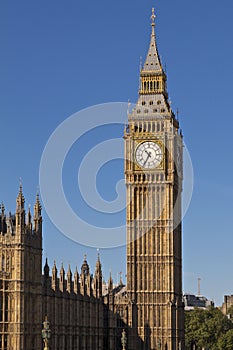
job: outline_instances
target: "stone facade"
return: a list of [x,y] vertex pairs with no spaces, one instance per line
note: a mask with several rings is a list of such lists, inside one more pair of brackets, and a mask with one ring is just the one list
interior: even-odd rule
[[233,318],[233,316],[230,312],[229,310],[233,305],[233,295],[225,295],[224,297],[224,301],[221,307],[222,312],[226,315],[230,315],[231,318]]
[[182,300],[181,198],[183,169],[182,151],[183,143],[178,121],[170,107],[166,85],[167,78],[162,66],[157,49],[155,33],[155,16],[153,10],[151,39],[148,54],[140,73],[141,82],[138,101],[135,108],[128,114],[128,124],[124,132],[125,146],[125,177],[127,192],[127,285],[114,286],[110,275],[107,288],[103,288],[101,264],[98,256],[94,276],[90,272],[86,258],[84,258],[80,273],[76,270],[73,275],[69,266],[66,274],[63,265],[58,273],[55,262],[51,272],[46,260],[42,275],[42,221],[40,200],[37,195],[33,217],[29,211],[26,215],[24,206],[25,202],[21,186],[17,197],[16,214],[6,216],[3,205],[0,216],[0,243],[1,247],[0,290],[0,350],[33,350],[42,349],[41,328],[46,315],[51,325],[51,336],[50,349],[63,350],[118,350],[122,349],[121,338],[123,328],[127,335],[127,350],[184,350],[184,306]]
[[[50,275],[50,269],[46,261],[42,275],[42,224],[41,207],[38,195],[34,208],[33,219],[29,210],[26,216],[24,205],[25,201],[21,185],[16,203],[17,201],[16,214],[5,216],[4,206],[1,207],[0,222],[1,231],[0,236],[1,255],[0,284],[0,350],[33,350],[42,349],[42,323],[46,315],[51,325],[52,335],[49,348],[60,350],[84,350],[120,349],[121,345],[119,341],[124,324],[120,322],[117,314],[115,296],[119,301],[124,299],[125,286],[121,283],[116,288],[113,283],[111,276],[108,282],[108,286],[104,286],[102,280],[102,272],[100,258],[97,259],[94,277],[91,273],[85,256],[79,276],[77,268],[73,276],[69,266],[66,274],[63,265],[60,269],[59,276],[55,262]],[[117,334],[117,325],[119,326]],[[117,340],[118,333],[118,347]]]
[[181,236],[181,203],[182,181],[182,161],[183,143],[179,123],[170,107],[166,85],[167,78],[162,66],[157,49],[155,30],[154,13],[152,13],[152,28],[151,39],[148,53],[145,63],[140,72],[140,81],[139,96],[136,106],[128,116],[129,125],[125,131],[125,174],[127,193],[127,287],[128,298],[133,304],[130,320],[131,329],[129,333],[128,345],[130,349],[184,349],[184,307],[182,299],[182,267]]

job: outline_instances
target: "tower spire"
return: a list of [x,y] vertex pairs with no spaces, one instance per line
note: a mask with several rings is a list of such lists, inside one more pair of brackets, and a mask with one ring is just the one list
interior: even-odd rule
[[149,114],[152,118],[156,117],[160,117],[164,118],[173,116],[173,114],[168,100],[167,83],[167,77],[162,65],[158,51],[157,47],[155,27],[156,23],[155,22],[156,17],[154,8],[152,8],[151,21],[151,33],[149,47],[146,58],[144,64],[140,70],[139,97],[136,106],[128,116],[129,121],[134,120],[140,119],[140,121],[143,117],[147,118]]
[[151,23],[151,38],[148,52],[147,56],[143,69],[143,71],[150,72],[158,72],[162,73],[163,71],[162,65],[160,59],[157,48],[156,38],[155,29],[155,19],[156,17],[154,8],[152,8]]

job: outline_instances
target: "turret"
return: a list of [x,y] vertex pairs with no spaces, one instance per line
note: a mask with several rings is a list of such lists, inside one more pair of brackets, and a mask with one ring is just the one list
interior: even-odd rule
[[6,224],[5,209],[3,202],[1,205],[0,223],[0,233],[4,234],[6,231]]
[[46,256],[46,261],[44,267],[44,276],[45,278],[49,278],[49,272],[50,268],[49,270],[48,260]]
[[34,207],[34,232],[42,235],[42,220],[41,211],[42,209],[39,198],[39,194],[37,193],[36,197],[36,201]]
[[112,276],[110,271],[110,274],[108,282],[108,293],[111,293],[113,290],[113,281]]
[[46,261],[44,267],[44,276],[43,285],[46,289],[49,285],[49,269],[50,271],[47,258],[46,256]]
[[79,277],[78,271],[76,266],[76,269],[74,275],[74,293],[79,294],[80,290]]
[[70,266],[70,263],[69,265],[67,275],[67,290],[70,294],[73,290],[72,279],[72,274]]
[[16,234],[22,234],[25,227],[25,210],[24,206],[25,202],[25,198],[24,198],[22,189],[22,185],[20,182],[20,186],[18,195],[16,201]]
[[91,294],[91,278],[89,270],[89,266],[86,259],[86,255],[85,254],[84,259],[81,269],[81,273],[80,278],[81,282],[80,289],[81,294],[90,296]]
[[98,253],[98,257],[97,259],[95,272],[94,281],[94,291],[93,289],[94,295],[97,299],[98,298],[102,297],[102,270],[101,266],[100,257]]
[[52,288],[55,292],[56,291],[58,287],[58,283],[57,274],[56,262],[54,260],[54,264],[52,270]]
[[32,219],[31,221],[32,218],[30,210],[30,206],[28,207],[27,220],[27,228],[29,232],[32,232]]
[[60,291],[63,292],[65,291],[65,271],[63,266],[63,262],[60,270],[60,274],[59,287]]

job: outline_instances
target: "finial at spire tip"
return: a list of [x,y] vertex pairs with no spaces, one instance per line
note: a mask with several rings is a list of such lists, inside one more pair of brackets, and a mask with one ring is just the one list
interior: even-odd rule
[[19,183],[19,193],[22,193],[22,179],[20,176]]
[[152,8],[152,12],[151,19],[152,23],[150,24],[153,26],[155,26],[155,18],[156,20],[155,10],[156,9]]

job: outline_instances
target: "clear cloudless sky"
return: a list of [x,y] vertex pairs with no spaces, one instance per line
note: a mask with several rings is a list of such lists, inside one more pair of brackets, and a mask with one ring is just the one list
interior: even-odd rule
[[[33,205],[39,180],[39,167],[41,155],[48,138],[57,126],[70,115],[86,107],[106,102],[120,101],[124,102],[137,100],[140,55],[145,59],[150,37],[150,20],[151,8],[155,7],[157,16],[156,27],[159,51],[168,74],[168,88],[174,112],[178,107],[185,141],[191,155],[194,171],[194,188],[192,201],[183,223],[183,288],[185,292],[197,293],[197,278],[201,277],[201,293],[214,300],[218,306],[222,303],[224,294],[233,294],[233,153],[232,149],[233,111],[232,85],[233,79],[233,20],[233,0],[207,0],[203,1],[172,0],[154,1],[150,0],[86,1],[75,0],[61,1],[2,0],[0,6],[0,138],[1,143],[0,200],[4,202],[8,212],[14,211],[20,176],[23,182],[23,189],[27,204]],[[58,269],[63,261],[66,270],[69,262],[74,270],[76,263],[79,269],[85,252],[93,272],[97,255],[96,249],[85,247],[68,239],[54,227],[44,211],[44,252],[48,256],[50,267],[56,259]],[[110,269],[116,283],[121,270],[125,275],[125,247],[100,251],[104,275],[107,280]],[[72,179],[71,183],[66,179],[67,192],[72,192],[77,169],[70,175],[75,154],[71,152],[69,162],[63,174]],[[123,163],[113,164],[114,181],[118,181],[123,175]],[[100,191],[106,198],[111,189],[105,192],[104,181],[99,180]],[[112,169],[105,169],[110,177]],[[116,175],[119,169],[119,179]]]

